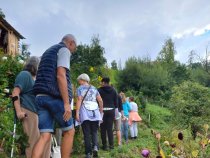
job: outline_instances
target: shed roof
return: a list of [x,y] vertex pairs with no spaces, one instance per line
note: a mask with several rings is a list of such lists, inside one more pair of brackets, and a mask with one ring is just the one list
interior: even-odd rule
[[0,15],[0,22],[6,27],[10,30],[12,30],[16,36],[17,36],[21,39],[25,39],[25,37],[24,37],[13,27],[2,17]]

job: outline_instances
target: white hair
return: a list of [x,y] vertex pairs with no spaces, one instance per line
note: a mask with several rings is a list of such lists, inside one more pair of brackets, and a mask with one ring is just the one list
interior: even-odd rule
[[83,73],[84,74],[79,75],[77,79],[78,80],[83,80],[89,82],[90,80],[89,76],[87,74]]
[[76,37],[75,39],[74,35],[70,34],[66,34],[62,39],[62,42],[66,42],[68,40],[73,40],[77,45]]

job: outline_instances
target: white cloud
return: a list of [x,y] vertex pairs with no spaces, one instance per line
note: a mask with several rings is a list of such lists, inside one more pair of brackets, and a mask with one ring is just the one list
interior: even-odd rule
[[209,31],[210,31],[210,24],[206,25],[205,27],[199,28],[191,28],[182,32],[177,33],[173,34],[173,37],[179,39],[190,36],[199,36],[203,35]]

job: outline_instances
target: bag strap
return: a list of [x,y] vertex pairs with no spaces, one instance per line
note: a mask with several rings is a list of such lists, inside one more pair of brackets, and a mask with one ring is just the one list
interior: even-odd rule
[[90,85],[87,91],[82,100],[81,105],[82,105],[85,98],[88,92],[91,87],[91,85]]
[[53,147],[57,147],[58,146],[55,136],[52,136],[52,139]]

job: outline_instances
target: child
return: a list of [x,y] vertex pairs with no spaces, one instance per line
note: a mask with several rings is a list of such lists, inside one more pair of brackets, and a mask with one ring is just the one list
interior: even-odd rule
[[134,97],[130,97],[129,100],[131,108],[131,110],[129,114],[129,121],[130,129],[131,139],[136,139],[138,135],[138,129],[137,125],[138,125],[137,123],[142,120],[138,113],[138,107],[136,103],[134,101]]
[[124,116],[125,117],[122,117],[121,129],[122,137],[124,137],[127,145],[128,141],[128,124],[129,112],[131,109],[129,102],[126,100],[126,97],[124,93],[119,94],[121,95],[123,105],[122,103],[123,110]]

